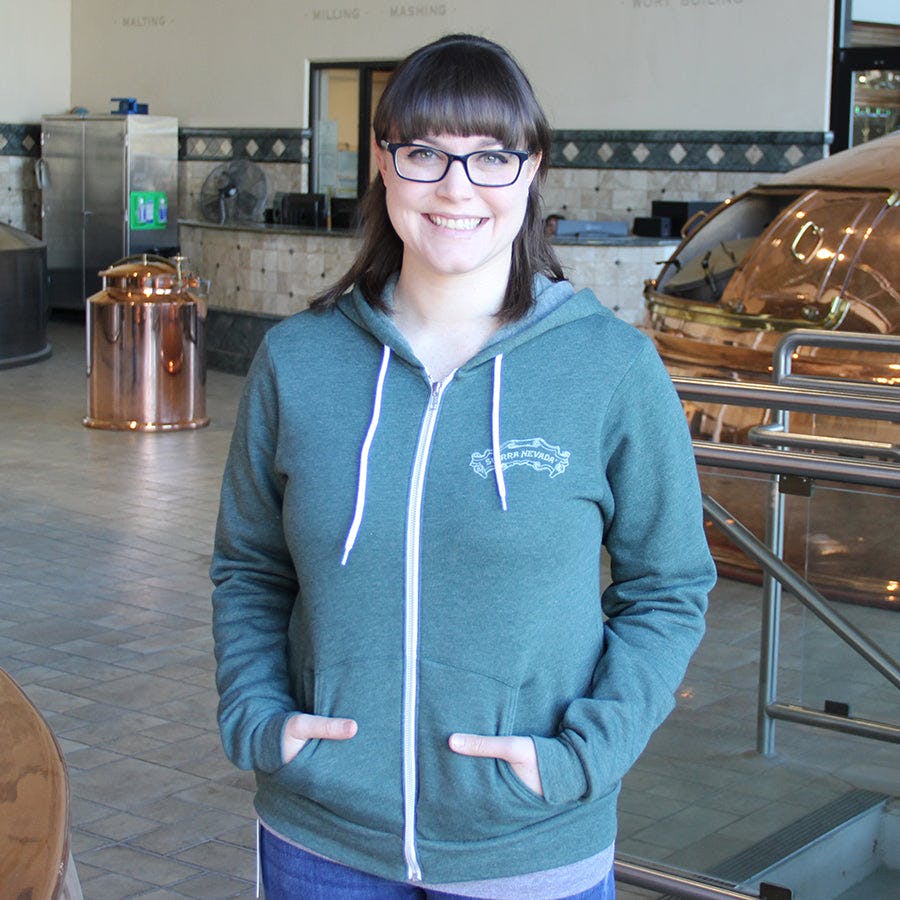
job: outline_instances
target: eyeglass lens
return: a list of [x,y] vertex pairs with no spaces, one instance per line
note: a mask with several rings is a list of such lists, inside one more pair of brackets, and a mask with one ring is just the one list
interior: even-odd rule
[[[513,153],[501,150],[485,150],[466,155],[463,159],[468,176],[474,184],[486,186],[503,186],[511,184],[517,179],[522,163],[521,158]],[[448,154],[437,149],[418,145],[404,145],[396,148],[395,157],[397,172],[401,177],[424,182],[440,181],[448,171],[451,159]]]

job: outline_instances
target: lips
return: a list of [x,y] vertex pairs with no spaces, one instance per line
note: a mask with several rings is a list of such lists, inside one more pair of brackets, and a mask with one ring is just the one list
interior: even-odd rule
[[438,227],[458,231],[471,231],[477,228],[484,220],[482,217],[450,217],[428,214],[427,217],[432,224]]

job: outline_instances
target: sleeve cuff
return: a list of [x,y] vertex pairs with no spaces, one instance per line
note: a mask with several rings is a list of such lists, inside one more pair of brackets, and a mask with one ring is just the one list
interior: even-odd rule
[[582,798],[588,792],[588,783],[581,760],[569,743],[561,738],[533,737],[536,750],[543,794],[546,801],[552,804],[559,804],[573,802]]
[[294,712],[284,712],[273,716],[258,730],[256,738],[254,758],[255,762],[254,768],[271,775],[283,766],[281,745],[283,732],[287,722]]

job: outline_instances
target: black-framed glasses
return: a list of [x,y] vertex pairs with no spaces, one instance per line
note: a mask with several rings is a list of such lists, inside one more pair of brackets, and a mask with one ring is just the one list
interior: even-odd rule
[[412,143],[393,143],[382,140],[379,144],[391,153],[397,175],[406,180],[427,183],[439,182],[445,177],[453,161],[459,161],[472,184],[487,187],[500,187],[512,185],[518,178],[524,163],[531,155],[526,151],[503,149],[489,149],[474,151],[463,155],[452,154],[424,144]]

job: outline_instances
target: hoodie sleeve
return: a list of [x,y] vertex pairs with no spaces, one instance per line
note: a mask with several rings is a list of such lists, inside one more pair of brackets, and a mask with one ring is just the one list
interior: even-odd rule
[[535,737],[544,796],[551,804],[596,798],[612,791],[641,753],[652,734],[674,707],[674,693],[702,636],[708,594],[715,582],[715,571],[705,538],[697,471],[683,409],[663,365],[650,342],[645,341],[618,387],[607,413],[604,438],[607,443],[607,497],[602,503],[606,526],[604,542],[611,559],[611,582],[603,594],[604,648],[593,675],[589,696],[573,701],[565,711],[557,737]]
[[283,533],[282,512],[284,477],[277,469],[278,392],[265,340],[248,374],[224,474],[210,575],[215,586],[212,597],[217,689],[220,697],[218,719],[225,753],[239,768],[272,772],[281,766],[281,736],[285,723],[296,706],[290,690],[287,657],[288,622],[298,589],[295,573]]

